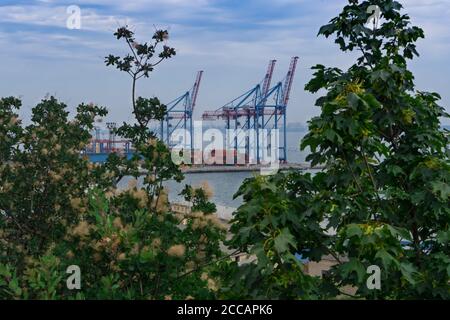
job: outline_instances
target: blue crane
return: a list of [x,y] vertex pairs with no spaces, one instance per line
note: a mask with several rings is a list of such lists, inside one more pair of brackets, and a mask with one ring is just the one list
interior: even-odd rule
[[240,130],[247,130],[254,129],[256,132],[256,160],[258,164],[261,163],[262,152],[264,148],[270,149],[271,145],[260,140],[260,130],[266,130],[270,131],[274,129],[282,131],[282,142],[278,148],[279,160],[287,163],[286,119],[286,113],[298,61],[299,57],[293,57],[287,74],[284,80],[277,83],[274,87],[270,87],[275,65],[277,60],[271,60],[265,76],[263,82],[257,85],[245,93],[215,111],[207,111],[202,115],[203,120],[224,120],[226,129],[235,131],[234,139],[235,161],[235,165],[237,162],[237,153],[239,146],[244,145],[247,164],[250,160],[250,136],[245,136],[243,141],[238,140]]
[[193,120],[192,118],[198,95],[203,73],[203,71],[199,71],[196,78],[194,85],[190,91],[188,91],[181,96],[172,101],[167,104],[167,114],[161,122],[160,125],[160,138],[170,147],[172,147],[170,138],[176,129],[183,129],[190,133],[190,142],[191,150],[193,147]]

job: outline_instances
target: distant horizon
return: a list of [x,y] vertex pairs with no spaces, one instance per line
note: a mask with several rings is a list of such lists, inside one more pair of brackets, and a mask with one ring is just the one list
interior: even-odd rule
[[[294,122],[287,122],[286,131],[294,131],[301,132],[308,131],[308,123]],[[218,123],[216,122],[204,121],[203,124],[203,128],[207,129],[211,128],[215,128],[222,129],[212,123]],[[450,129],[450,124],[441,124],[441,128],[444,129]],[[107,130],[106,125],[104,126],[99,126],[102,132],[108,132],[108,128]],[[157,125],[153,125],[149,128],[155,131],[159,129]],[[206,126],[205,123],[209,123]]]

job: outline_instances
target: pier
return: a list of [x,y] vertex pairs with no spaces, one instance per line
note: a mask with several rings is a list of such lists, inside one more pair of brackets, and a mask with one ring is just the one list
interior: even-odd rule
[[[265,165],[259,165],[256,164],[252,165],[229,165],[231,166],[223,165],[195,165],[188,167],[181,168],[183,173],[217,173],[240,172],[258,172],[264,169],[269,169],[269,167]],[[324,168],[322,167],[312,167],[307,161],[302,163],[280,163],[278,170],[282,171],[293,170],[319,170]]]
[[[186,174],[196,174],[219,173],[249,172],[259,172],[263,170],[270,170],[271,168],[266,165],[259,165],[256,164],[252,165],[228,165],[199,165],[187,166],[181,167],[181,171]],[[302,163],[280,163],[278,169],[276,167],[272,168],[275,171],[283,171],[294,170],[298,171],[315,170],[320,170],[324,168],[323,166],[318,166],[312,167],[309,163],[306,162]],[[147,171],[140,169],[140,174],[143,175],[147,174]]]

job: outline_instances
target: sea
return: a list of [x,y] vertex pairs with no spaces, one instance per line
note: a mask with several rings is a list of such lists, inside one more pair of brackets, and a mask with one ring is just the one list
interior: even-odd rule
[[[219,207],[226,208],[238,208],[242,203],[242,199],[238,198],[234,199],[233,197],[245,179],[249,178],[257,173],[251,172],[235,172],[219,173],[216,172],[212,173],[189,173],[185,174],[185,179],[180,184],[173,181],[166,182],[165,186],[169,192],[169,201],[183,203],[183,198],[179,195],[186,184],[199,187],[202,183],[207,182],[213,191],[213,196],[211,200]],[[300,142],[307,132],[305,131],[297,130],[287,132],[287,149],[288,162],[295,163],[304,162],[310,150],[300,151]],[[127,179],[120,184],[127,185]],[[450,130],[450,126],[444,126],[445,129]]]
[[[213,194],[211,201],[215,203],[218,207],[237,208],[242,202],[241,198],[233,199],[234,194],[237,192],[244,180],[258,173],[252,172],[215,172],[213,173],[186,173],[184,181],[180,183],[173,181],[166,182],[165,185],[169,192],[169,201],[176,203],[183,203],[183,198],[179,194],[186,185],[199,186],[206,181],[212,190]],[[306,133],[303,131],[287,131],[287,152],[288,162],[295,163],[305,162],[308,151],[300,151],[300,142]],[[126,186],[128,182],[125,178],[120,185]],[[141,179],[138,184],[142,183]]]

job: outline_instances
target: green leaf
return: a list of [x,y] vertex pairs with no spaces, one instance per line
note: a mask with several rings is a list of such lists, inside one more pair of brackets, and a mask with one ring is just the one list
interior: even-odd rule
[[447,231],[442,230],[437,232],[436,240],[441,244],[447,244],[449,242],[450,238],[450,230],[445,230]]
[[381,249],[376,253],[375,258],[379,258],[382,262],[383,266],[386,268],[390,267],[392,264],[399,265],[399,262],[390,254],[384,249]]
[[446,199],[447,201],[450,196],[450,185],[447,183],[439,181],[435,181],[431,183],[432,189],[434,194],[438,194],[441,199],[445,201]]
[[358,259],[354,258],[350,258],[350,260],[346,263],[342,265],[341,264],[340,270],[341,268],[342,275],[344,278],[348,278],[352,273],[356,273],[358,281],[358,283],[362,283],[363,282],[366,275],[366,270],[363,265]]
[[155,255],[153,251],[151,250],[143,250],[140,254],[140,255],[139,259],[140,263],[147,263],[151,261],[155,258]]
[[395,177],[399,175],[403,175],[404,174],[404,170],[399,166],[395,165],[391,165],[393,166],[388,166],[387,168],[388,172],[393,174]]
[[347,97],[347,99],[349,106],[355,110],[358,108],[359,104],[362,100],[357,94],[353,93],[349,93]]
[[267,256],[265,251],[261,243],[259,243],[252,247],[251,252],[251,253],[255,255],[257,259],[258,269],[268,268],[272,268],[272,265],[268,257]]
[[318,34],[324,34],[322,35],[328,36],[333,33],[335,28],[335,24],[334,23],[330,23],[330,24],[325,25],[321,27]]
[[371,75],[372,82],[380,79],[386,82],[390,77],[390,73],[388,71],[384,70],[377,70],[379,71],[374,71]]
[[347,226],[346,231],[346,236],[350,238],[351,237],[356,236],[361,237],[363,233],[359,225],[355,224],[351,224]]
[[18,280],[17,278],[13,278],[10,282],[9,284],[9,288],[13,291],[15,296],[20,296],[22,292],[22,289],[19,287]]
[[289,246],[293,247],[294,249],[296,246],[295,239],[291,233],[288,228],[284,228],[281,232],[274,240],[274,246],[276,250],[280,253],[283,253],[290,250]]
[[381,105],[379,101],[371,94],[366,94],[364,97],[364,99],[368,105],[372,108],[377,109],[381,107]]
[[414,266],[410,263],[401,263],[400,266],[400,270],[403,276],[410,284],[415,285],[416,283],[416,279],[415,281],[414,276],[416,276],[418,274]]
[[407,229],[403,228],[394,227],[391,225],[386,225],[387,229],[388,229],[392,236],[397,237],[399,236],[402,240],[411,240],[411,235],[409,231]]

